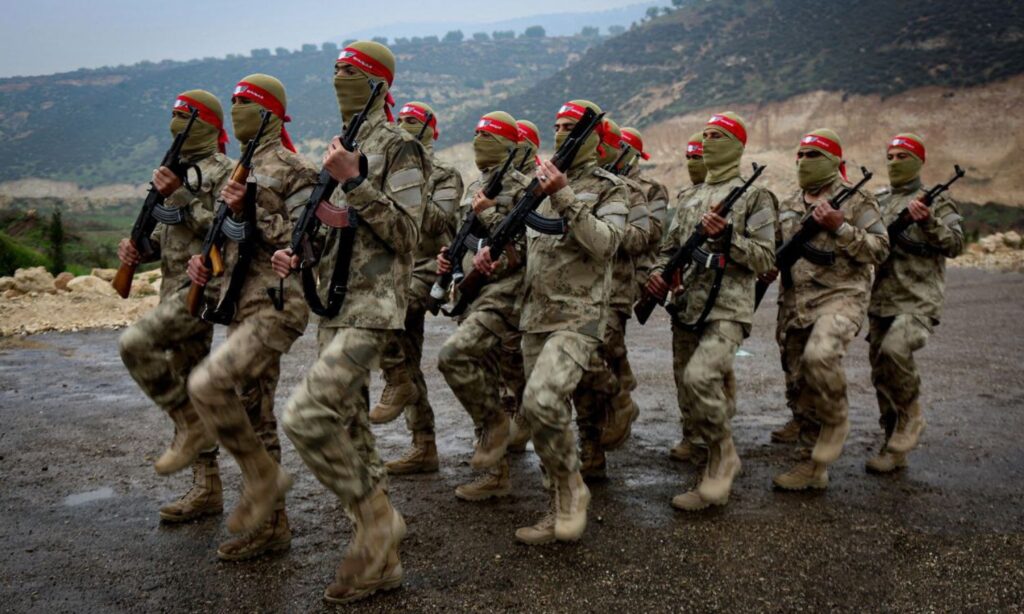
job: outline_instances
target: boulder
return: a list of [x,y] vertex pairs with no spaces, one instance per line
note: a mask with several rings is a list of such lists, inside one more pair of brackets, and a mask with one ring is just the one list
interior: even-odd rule
[[1015,231],[1009,231],[1003,235],[1003,243],[1008,247],[1015,250],[1022,248],[1022,238],[1020,234]]
[[151,284],[153,288],[154,292],[155,293],[159,295],[162,284],[162,278],[158,279],[157,279]]
[[117,269],[95,268],[91,270],[91,275],[105,281],[109,282],[113,280],[117,272]]
[[998,233],[997,234],[989,235],[980,239],[978,243],[982,250],[986,253],[993,253],[1000,249],[1004,244],[1002,234]]
[[155,295],[157,292],[149,281],[137,277],[133,282],[130,294],[132,298]]
[[44,267],[38,266],[25,269],[18,269],[15,274],[14,279],[14,288],[22,293],[38,292],[39,293],[55,293],[54,278]]
[[6,291],[14,289],[15,283],[14,277],[0,277],[0,293],[6,292]]
[[89,275],[87,276],[79,276],[68,282],[67,287],[72,293],[79,294],[107,296],[117,296],[116,290],[106,281],[96,276]]
[[54,282],[54,287],[58,290],[68,290],[67,286],[70,281],[74,279],[74,275],[69,272],[65,271],[57,275]]

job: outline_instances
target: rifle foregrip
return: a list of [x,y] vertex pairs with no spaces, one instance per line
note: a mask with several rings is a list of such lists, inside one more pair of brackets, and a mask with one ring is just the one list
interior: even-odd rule
[[646,295],[634,305],[634,313],[638,322],[642,325],[646,324],[646,323],[658,302],[652,297]]
[[118,269],[111,283],[112,287],[117,291],[121,298],[128,298],[132,284],[137,265],[130,265],[123,262]]
[[223,258],[220,251],[216,245],[211,246],[209,255],[210,265],[213,276],[218,277],[222,275],[225,269]]
[[186,299],[186,303],[189,313],[194,317],[199,317],[201,305],[202,304],[205,290],[205,286],[200,286],[194,283],[190,284],[190,286]]

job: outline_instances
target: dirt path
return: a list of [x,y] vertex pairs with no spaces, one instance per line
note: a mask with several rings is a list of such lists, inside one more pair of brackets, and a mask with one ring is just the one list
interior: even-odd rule
[[[944,322],[922,354],[929,427],[908,471],[883,479],[865,474],[862,465],[878,441],[877,408],[868,378],[867,343],[858,338],[848,359],[853,432],[826,493],[805,495],[772,492],[769,477],[791,463],[792,450],[768,443],[768,431],[786,420],[777,352],[772,339],[774,308],[764,309],[737,365],[741,396],[735,434],[745,466],[729,507],[692,516],[673,511],[668,500],[691,482],[693,470],[667,460],[666,452],[679,435],[665,318],[630,329],[630,347],[642,413],[630,444],[609,456],[610,482],[594,489],[590,527],[581,543],[529,549],[514,542],[513,529],[538,518],[545,504],[532,451],[514,458],[514,496],[497,503],[469,504],[456,500],[452,490],[470,477],[471,423],[432,366],[449,326],[436,322],[429,326],[425,362],[438,425],[442,468],[438,475],[393,480],[392,492],[411,529],[403,548],[405,588],[362,604],[360,610],[488,610],[627,611],[708,609],[789,611],[799,609],[913,610],[1020,609],[1024,599],[1024,411],[1024,275],[953,270]],[[289,553],[254,562],[226,564],[215,559],[215,545],[228,536],[221,517],[176,527],[159,525],[156,508],[186,489],[186,476],[158,479],[150,465],[172,433],[169,421],[148,403],[124,371],[116,352],[116,331],[0,338],[0,611],[306,611],[323,609],[320,598],[349,536],[349,520],[285,442],[284,464],[298,479],[288,501],[295,537]],[[314,355],[313,335],[306,335],[286,359],[278,403],[280,408]],[[383,456],[393,458],[408,444],[403,423],[398,421],[377,430]],[[232,460],[223,461],[228,505],[234,505],[239,476]]]

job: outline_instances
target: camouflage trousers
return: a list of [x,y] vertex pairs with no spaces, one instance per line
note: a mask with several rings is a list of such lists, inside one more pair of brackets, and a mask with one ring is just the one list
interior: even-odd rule
[[461,322],[456,330],[446,341],[439,352],[438,367],[454,394],[472,418],[478,433],[484,425],[498,419],[503,411],[502,398],[502,370],[500,366],[504,342],[515,330],[500,315],[490,311],[473,311]]
[[919,397],[921,380],[912,354],[924,347],[931,333],[932,325],[930,318],[908,314],[901,314],[890,318],[869,317],[869,360],[872,368],[871,379],[876,391],[880,413],[880,424],[889,435],[898,418],[905,417],[907,410]]
[[380,358],[381,368],[386,381],[390,381],[391,375],[397,369],[405,370],[419,391],[419,399],[417,403],[403,408],[407,429],[414,433],[434,433],[434,413],[428,399],[428,392],[421,366],[424,338],[425,317],[427,312],[425,302],[411,297],[407,310],[404,330],[391,331],[391,336]]
[[[184,303],[184,290],[166,298],[121,335],[119,345],[122,360],[132,377],[153,401],[166,411],[172,411],[188,402],[187,379],[192,370],[210,353],[214,325],[189,315]],[[273,411],[275,394],[280,372],[279,358],[271,364],[258,378],[245,380],[237,390],[249,420],[267,450],[276,460],[280,461],[280,443]],[[202,453],[207,461],[216,461],[215,451]]]
[[673,369],[679,405],[684,420],[684,435],[694,441],[698,439],[709,445],[731,436],[731,422],[736,410],[736,382],[733,367],[736,353],[743,339],[743,328],[740,323],[718,320],[707,323],[702,330],[697,332],[686,330],[674,322],[672,327],[673,343]]
[[607,322],[604,339],[597,351],[591,357],[591,364],[573,395],[573,402],[576,408],[577,416],[576,422],[581,439],[592,441],[598,441],[615,397],[622,392],[628,393],[635,389],[636,381],[628,362],[625,344],[625,325],[628,319],[628,315],[613,311]]
[[284,429],[300,456],[319,481],[336,494],[347,508],[371,493],[386,479],[386,470],[376,448],[369,421],[369,386],[371,370],[378,368],[383,349],[392,337],[394,331],[356,328],[321,328],[318,332],[319,356],[291,397],[282,421]]
[[498,358],[498,364],[502,385],[504,389],[503,396],[510,399],[510,405],[520,411],[525,385],[524,367],[522,349],[522,333],[514,325],[503,338]]
[[837,426],[846,421],[848,414],[847,384],[842,362],[850,343],[858,332],[858,325],[845,316],[837,314],[827,314],[819,317],[811,327],[799,329],[792,328],[785,331],[785,360],[787,371],[793,379],[795,402],[801,416],[807,416],[820,425]]
[[586,372],[594,368],[594,356],[600,344],[598,340],[573,331],[558,331],[549,333],[524,333],[522,345],[526,380],[522,409],[531,428],[534,447],[549,474],[558,477],[578,471],[580,464],[571,427],[572,415],[570,399]]
[[787,360],[786,343],[786,326],[787,318],[780,303],[776,331],[776,339],[780,354],[780,361],[784,375],[785,393],[786,404],[792,415],[794,421],[801,426],[801,430],[813,430],[816,424],[816,420],[813,415],[802,409],[798,402],[800,390],[798,384],[798,365],[792,364]]

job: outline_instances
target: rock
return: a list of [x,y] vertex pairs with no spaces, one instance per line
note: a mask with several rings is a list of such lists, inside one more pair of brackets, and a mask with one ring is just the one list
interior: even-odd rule
[[97,276],[90,275],[86,276],[79,276],[70,281],[67,286],[70,291],[77,294],[103,295],[110,296],[117,296],[116,290],[106,281]]
[[43,266],[24,269],[18,269],[15,274],[14,278],[15,282],[14,286],[19,292],[24,293],[36,292],[41,293],[55,293],[54,278]]
[[15,286],[15,281],[13,277],[0,277],[0,292],[5,292],[14,288]]
[[159,295],[162,284],[162,277],[161,279],[157,279],[151,284],[153,288],[154,292],[155,293]]
[[997,234],[989,235],[980,239],[978,243],[982,250],[986,253],[995,253],[1000,247],[1004,246],[1002,234],[998,233]]
[[57,275],[54,281],[54,287],[58,290],[68,290],[67,286],[70,281],[74,279],[74,275],[69,272],[65,271]]
[[133,282],[132,287],[129,295],[134,298],[155,295],[157,292],[149,281],[137,277]]
[[162,271],[158,268],[153,270],[140,273],[136,274],[136,279],[143,279],[151,283],[158,279],[162,278]]
[[11,299],[22,295],[23,294],[14,288],[9,288],[3,292],[3,297],[7,299]]
[[118,271],[115,269],[93,268],[90,275],[100,279],[108,282],[112,281]]
[[1022,238],[1020,234],[1015,231],[1009,231],[1002,236],[1003,242],[1007,247],[1016,250],[1022,248]]

